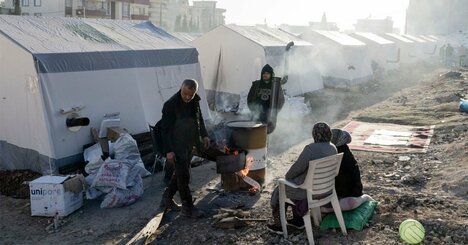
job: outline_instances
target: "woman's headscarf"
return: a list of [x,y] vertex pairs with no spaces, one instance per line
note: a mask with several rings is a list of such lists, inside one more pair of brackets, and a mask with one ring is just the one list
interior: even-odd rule
[[326,123],[322,122],[318,122],[320,123],[317,123],[313,126],[312,135],[314,139],[314,142],[318,143],[321,142],[330,142],[332,134],[331,131],[330,127]]
[[352,139],[350,134],[346,131],[339,129],[333,129],[331,130],[332,134],[331,141],[336,147],[344,145],[351,143],[351,141]]

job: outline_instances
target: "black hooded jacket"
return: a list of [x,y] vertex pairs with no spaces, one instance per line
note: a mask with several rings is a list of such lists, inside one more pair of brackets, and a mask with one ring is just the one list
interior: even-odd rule
[[[260,80],[253,81],[249,91],[247,101],[250,111],[258,115],[260,121],[267,121],[268,113],[269,109],[271,109],[271,103],[272,91],[273,79],[279,79],[274,77],[274,73],[273,69],[270,65],[266,64],[262,69],[260,76]],[[283,107],[285,99],[284,98],[284,94],[280,83],[277,80],[279,90],[277,94],[278,96],[274,108],[278,111]],[[271,73],[271,77],[269,81],[263,81],[262,77],[265,72]]]

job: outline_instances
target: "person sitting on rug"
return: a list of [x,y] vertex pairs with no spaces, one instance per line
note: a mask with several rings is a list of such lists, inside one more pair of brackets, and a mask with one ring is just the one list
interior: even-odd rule
[[[312,135],[315,142],[305,146],[305,147],[296,161],[289,169],[285,176],[286,179],[298,185],[302,184],[306,178],[310,161],[337,154],[337,148],[330,142],[332,134],[330,128],[326,123],[320,122],[313,125]],[[295,206],[291,206],[293,210],[293,219],[288,220],[288,225],[301,229],[304,229],[304,223],[302,218],[307,212],[307,195],[306,190],[300,189],[296,189],[286,186],[286,197],[295,202]],[[283,234],[280,221],[279,198],[279,190],[277,186],[272,194],[271,203],[272,212],[274,223],[266,225],[268,230],[277,234]]]
[[[346,131],[339,129],[331,129],[332,135],[331,142],[336,146],[338,153],[344,153],[340,167],[339,173],[335,179],[335,189],[340,202],[341,211],[351,210],[358,207],[364,202],[374,200],[368,195],[363,194],[363,186],[361,180],[360,169],[354,156],[348,146],[352,139],[350,134]],[[321,212],[326,213],[333,212],[331,205],[321,206]]]

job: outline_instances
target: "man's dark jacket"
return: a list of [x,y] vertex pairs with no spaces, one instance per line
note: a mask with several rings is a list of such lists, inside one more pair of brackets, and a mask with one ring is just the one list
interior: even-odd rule
[[162,112],[162,122],[161,126],[164,143],[164,153],[175,152],[179,149],[193,147],[195,144],[198,148],[198,143],[200,143],[200,137],[204,137],[208,136],[205,126],[199,103],[200,99],[201,99],[198,94],[188,103],[184,102],[181,97],[181,92],[180,90],[167,101],[164,104]]

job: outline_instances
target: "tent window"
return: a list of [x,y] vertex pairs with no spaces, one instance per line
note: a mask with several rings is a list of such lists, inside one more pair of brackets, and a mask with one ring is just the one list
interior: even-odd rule
[[22,6],[29,6],[29,0],[22,0]]
[[34,6],[41,6],[41,0],[34,0]]

